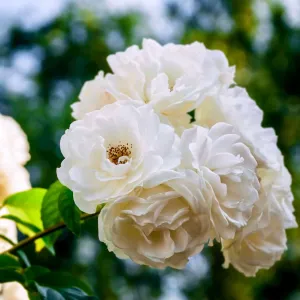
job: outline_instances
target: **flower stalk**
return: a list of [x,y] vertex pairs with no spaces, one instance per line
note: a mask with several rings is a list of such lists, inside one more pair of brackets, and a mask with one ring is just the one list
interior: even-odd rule
[[[14,246],[3,252],[0,254],[6,254],[10,253],[11,254],[16,252],[16,251],[21,249],[31,243],[32,243],[37,240],[50,234],[66,227],[66,224],[63,222],[61,222],[48,228],[42,231],[31,237],[29,237],[25,239],[14,245]],[[97,213],[89,214],[84,214],[80,219],[81,221],[85,221],[99,215],[99,211],[95,212]]]

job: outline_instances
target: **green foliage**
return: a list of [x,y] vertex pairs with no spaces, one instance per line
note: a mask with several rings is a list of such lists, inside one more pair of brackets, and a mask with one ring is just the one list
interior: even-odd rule
[[14,268],[16,269],[21,268],[21,265],[19,261],[15,256],[8,254],[0,254],[0,268]]
[[[58,208],[58,200],[60,196],[60,194],[65,192],[67,188],[64,186],[58,181],[55,181],[50,187],[44,197],[42,204],[41,213],[41,217],[43,224],[43,226],[45,229],[57,224],[58,223],[62,221],[62,216],[61,218],[60,212]],[[48,237],[53,245],[55,241],[58,237],[60,233],[59,232],[55,232]]]
[[92,294],[92,289],[84,282],[66,272],[48,272],[50,273],[45,273],[35,278],[35,280],[39,285],[59,290],[60,289],[68,288],[77,287],[81,289],[86,293],[90,295]]
[[21,264],[17,258],[11,255],[7,254],[0,254],[0,283],[15,281],[22,283],[23,283],[25,279],[21,272],[22,272]]
[[80,211],[75,204],[73,198],[73,194],[70,190],[66,189],[64,192],[60,193],[58,201],[58,205],[59,211],[64,221],[67,226],[75,235],[79,235],[80,233]]
[[[22,192],[17,193],[7,198],[4,203],[5,207],[9,210],[10,214],[7,218],[13,219],[17,223],[19,230],[30,237],[34,235],[39,231],[43,230],[43,225],[41,219],[41,209],[42,203],[46,190],[39,188],[35,188],[28,191]],[[47,238],[36,240],[37,251],[40,251],[46,245],[51,252],[53,247],[48,242]]]
[[40,266],[30,266],[25,270],[24,274],[27,280],[30,281],[30,280],[35,281],[38,277],[50,272],[51,271],[47,268]]
[[95,297],[89,296],[81,290],[77,288],[73,288],[61,289],[59,291],[49,288],[40,288],[39,290],[41,294],[45,300],[97,300],[97,298]]

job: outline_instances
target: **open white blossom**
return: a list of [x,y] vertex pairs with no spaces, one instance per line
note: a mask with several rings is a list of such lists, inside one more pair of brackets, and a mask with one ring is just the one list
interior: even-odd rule
[[[268,182],[269,187],[267,198],[273,197],[277,201],[272,201],[273,205],[281,205],[278,209],[285,220],[285,224],[286,228],[291,228],[297,226],[293,213],[294,209],[292,204],[293,198],[291,191],[291,178],[287,169],[285,168],[282,155],[277,145],[277,137],[273,128],[263,128],[261,124],[262,123],[263,113],[254,101],[250,98],[245,89],[235,87],[224,91],[207,96],[197,109],[195,115],[197,124],[204,126],[210,127],[219,122],[225,122],[233,125],[236,131],[240,136],[242,142],[248,146],[256,161],[259,172],[257,172],[260,181]],[[256,209],[258,209],[264,201],[260,199],[257,204]],[[263,212],[257,212],[258,215]]]
[[92,81],[85,85],[80,96],[80,102],[73,105],[73,117],[79,118],[90,109],[100,109],[107,101],[122,100],[134,100],[151,105],[162,120],[172,124],[177,127],[189,125],[190,118],[187,113],[195,108],[200,100],[209,91],[227,87],[233,82],[235,67],[229,67],[227,59],[221,51],[206,49],[204,45],[198,42],[188,45],[182,45],[168,44],[163,46],[150,39],[144,39],[141,50],[136,46],[129,47],[126,51],[108,56],[108,62],[114,74],[108,74],[104,79],[102,72]]
[[110,251],[114,251],[119,258],[129,258],[139,264],[143,264],[158,268],[164,268],[168,266],[178,269],[182,269],[188,261],[189,257],[198,253],[202,250],[204,245],[208,240],[210,232],[210,222],[207,205],[203,198],[200,185],[201,179],[196,173],[190,171],[182,178],[168,181],[163,184],[147,189],[143,188],[138,189],[129,195],[120,198],[113,202],[106,205],[102,210],[99,216],[99,236],[100,240],[106,243]]
[[225,262],[224,266],[227,267],[231,264],[239,271],[243,273],[247,276],[255,276],[258,270],[263,269],[267,269],[274,265],[275,262],[279,260],[281,256],[286,249],[286,235],[281,216],[273,213],[271,213],[268,224],[267,226],[253,231],[245,229],[240,232],[235,238],[234,240],[230,240],[222,241],[223,249],[223,253],[225,258]]
[[242,140],[251,150],[260,167],[266,167],[278,170],[280,169],[280,152],[276,144],[277,142],[277,137],[274,130],[271,128],[263,128],[261,124],[263,117],[263,112],[249,96],[245,89],[238,87],[234,87],[223,91],[206,96],[196,110],[195,116],[197,125],[210,127],[219,122],[225,122],[231,124],[241,136]]
[[[0,300],[25,300],[29,299],[26,291],[20,283],[14,282],[11,282],[0,285]],[[17,242],[17,232],[16,225],[13,221],[6,219],[0,219],[0,234],[5,236],[13,242]],[[2,239],[0,239],[0,253],[1,253],[9,249],[11,246],[10,244]],[[0,211],[0,217],[9,213],[6,208],[2,208]]]
[[[11,118],[0,114],[0,140],[1,144],[0,153],[0,204],[10,195],[17,192],[29,189],[30,187],[29,175],[23,165],[29,160],[29,146],[26,136],[19,125]],[[21,300],[29,299],[26,290],[18,282],[11,282],[0,285],[0,299]],[[16,225],[13,221],[5,219],[0,219],[0,233],[16,243],[17,241],[17,232]],[[2,239],[0,239],[0,253],[10,248],[10,244]],[[0,210],[0,217],[9,213],[5,207]]]
[[74,200],[80,209],[89,213],[95,211],[98,204],[108,201],[113,198],[128,194],[135,188],[142,185],[153,176],[157,178],[173,178],[175,172],[172,170],[180,164],[180,153],[178,148],[179,140],[172,127],[161,123],[158,117],[149,106],[135,106],[127,102],[117,102],[106,106],[100,110],[88,114],[82,119],[71,124],[70,128],[61,139],[61,150],[65,158],[57,172],[60,181],[74,192]]
[[24,167],[24,165],[28,160],[30,156],[29,153],[29,145],[25,134],[17,122],[10,117],[6,116],[0,114],[0,140],[1,144],[0,151],[0,204],[9,195],[21,191],[29,189],[30,187],[29,175],[27,171]]
[[85,115],[87,113],[100,109],[106,105],[112,103],[116,101],[114,97],[105,89],[106,82],[104,78],[104,73],[100,72],[97,77],[93,80],[87,81],[82,88],[81,93],[80,91],[79,98],[81,100],[71,105],[73,111],[72,116],[76,119],[82,119]]
[[244,227],[251,216],[254,203],[259,199],[259,190],[260,186],[256,174],[256,168],[257,164],[248,147],[242,143],[240,137],[234,130],[233,126],[225,123],[216,123],[210,130],[199,126],[184,131],[181,139],[182,163],[182,168],[192,168],[202,175],[206,183],[207,197],[212,198],[211,217],[215,232],[217,238],[221,237],[226,239],[233,238],[237,229]]
[[[30,157],[29,152],[29,145],[26,136],[17,122],[9,116],[5,116],[0,114],[0,145],[1,143],[0,152],[0,161],[5,155],[5,158],[15,164],[20,165],[24,165],[28,161]],[[10,158],[7,157],[10,156]]]
[[[129,258],[138,263],[158,268],[169,266],[180,269],[184,267],[189,257],[201,251],[207,241],[211,246],[214,239],[222,243],[226,267],[230,264],[248,276],[254,276],[259,269],[271,267],[280,257],[286,247],[285,229],[296,227],[291,188],[291,177],[284,164],[283,157],[277,145],[277,137],[273,128],[262,128],[263,112],[242,87],[233,87],[235,68],[229,66],[227,59],[221,51],[209,50],[201,43],[197,42],[187,45],[167,44],[163,46],[150,39],[144,39],[141,48],[134,46],[108,57],[112,74],[99,73],[94,80],[86,82],[81,91],[78,102],[72,105],[74,122],[61,140],[61,149],[65,158],[57,172],[60,181],[73,191],[75,203],[83,212],[94,213],[99,204],[106,204],[99,215],[99,237],[119,258]],[[194,112],[195,122],[190,122]]]
[[261,269],[267,269],[273,266],[275,262],[279,260],[281,256],[286,249],[286,236],[285,229],[288,228],[298,227],[293,212],[293,208],[292,203],[293,197],[290,189],[291,179],[289,174],[284,165],[280,173],[271,169],[264,169],[262,168],[258,170],[261,185],[259,201],[255,203],[251,217],[246,226],[238,232],[234,240],[222,240],[223,252],[225,259],[225,267],[228,267],[230,263],[238,270],[248,276],[254,276]]

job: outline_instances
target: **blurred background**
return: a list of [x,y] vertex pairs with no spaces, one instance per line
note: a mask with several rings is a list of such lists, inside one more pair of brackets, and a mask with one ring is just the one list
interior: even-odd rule
[[[161,42],[190,43],[194,41],[204,42],[208,48],[223,50],[229,59],[237,68],[236,83],[247,88],[251,96],[265,112],[264,125],[274,127],[279,137],[279,145],[285,156],[287,166],[293,176],[293,189],[298,220],[300,224],[300,8],[300,0],[150,0],[57,0],[53,1],[13,0],[0,2],[0,112],[14,117],[27,133],[31,147],[32,158],[27,167],[30,172],[33,186],[48,187],[56,178],[55,171],[62,159],[59,147],[60,137],[72,121],[70,105],[75,101],[84,82],[94,77],[99,70],[109,71],[106,58],[110,53],[122,50],[133,44],[141,44],[142,37],[151,37]],[[204,253],[193,258],[182,272],[169,269],[160,271],[137,265],[132,262],[118,260],[98,241],[96,219],[85,223],[84,233],[80,239],[76,239],[66,230],[56,244],[57,257],[52,257],[45,249],[35,258],[30,247],[26,250],[33,261],[49,267],[54,270],[66,270],[90,283],[99,299],[111,300],[115,299],[130,300],[156,299],[165,300],[206,299],[300,299],[300,229],[289,230],[289,247],[281,261],[268,271],[260,271],[256,278],[246,278],[233,269],[226,270],[222,268],[223,259],[218,247],[205,249]]]

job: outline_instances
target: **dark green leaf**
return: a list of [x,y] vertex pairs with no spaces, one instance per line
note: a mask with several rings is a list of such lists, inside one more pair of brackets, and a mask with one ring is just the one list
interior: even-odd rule
[[26,227],[33,232],[36,233],[41,231],[41,229],[37,227],[33,224],[26,222],[22,220],[16,216],[12,215],[5,215],[1,216],[1,218],[11,220],[22,226]]
[[[60,194],[66,190],[68,189],[64,186],[58,181],[57,181],[51,185],[44,197],[42,204],[41,213],[41,217],[43,224],[43,226],[45,229],[57,224],[58,223],[62,221],[62,218],[59,211],[58,206],[58,201]],[[53,245],[60,233],[59,232],[55,232],[49,236],[50,241]]]
[[68,299],[63,297],[58,291],[48,288],[46,291],[46,294],[44,299],[47,300],[70,300]]
[[91,288],[84,282],[75,277],[68,273],[62,272],[50,272],[39,276],[35,279],[38,284],[42,286],[49,287],[56,289],[60,289],[76,287],[80,288],[88,294],[91,294],[92,292]]
[[24,251],[20,250],[17,250],[17,253],[18,255],[24,263],[26,267],[30,267],[31,265],[29,260],[27,256]]
[[42,298],[40,294],[38,292],[34,291],[29,291],[28,294],[30,300],[42,300]]
[[24,275],[28,281],[30,280],[34,280],[38,277],[49,272],[50,272],[50,270],[44,267],[40,266],[30,266],[25,270]]
[[71,288],[55,290],[56,289],[45,287],[41,287],[41,285],[38,289],[43,298],[43,299],[48,300],[98,300],[98,298],[92,296],[88,296],[85,292],[80,289],[76,288]]
[[80,289],[76,288],[70,288],[66,289],[60,290],[61,294],[65,296],[66,299],[71,300],[97,300],[97,298],[92,296],[89,296],[84,292]]
[[14,256],[9,254],[0,254],[0,268],[8,268],[6,267],[15,268],[21,268],[21,265],[17,257]]
[[67,226],[75,235],[79,235],[80,233],[80,226],[81,228],[80,219],[81,211],[78,209],[74,202],[73,195],[72,191],[71,191],[67,189],[68,190],[66,190],[60,194],[58,204],[59,210],[62,217],[64,221]]
[[[43,228],[41,217],[41,207],[42,203],[46,190],[39,188],[35,188],[24,192],[20,192],[13,195],[9,197],[5,200],[4,205],[8,208],[10,215],[12,215],[26,223],[33,225],[40,230],[44,229]],[[33,228],[29,229],[28,227],[18,223],[18,228],[24,233],[29,236],[33,236],[36,232]],[[41,250],[45,245],[44,239],[39,239],[36,241],[37,251]]]
[[25,281],[24,277],[21,273],[22,269],[16,269],[11,267],[3,268],[1,266],[0,271],[0,283],[3,283],[16,281],[22,283]]

